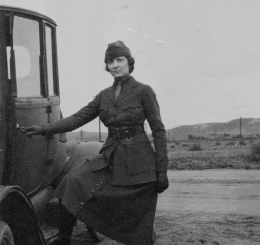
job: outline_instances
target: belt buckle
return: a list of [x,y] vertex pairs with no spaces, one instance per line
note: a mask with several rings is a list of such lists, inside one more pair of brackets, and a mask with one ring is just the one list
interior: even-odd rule
[[[126,137],[126,140],[131,141],[132,140],[132,136],[128,137]],[[125,129],[129,128],[131,127],[125,127],[127,128]],[[126,132],[128,132],[127,130]],[[130,129],[128,129],[128,130],[129,130]]]
[[[122,128],[127,130],[127,128],[129,131],[129,128],[132,128],[127,126],[122,126]],[[131,141],[132,140],[132,136],[128,137],[126,137],[126,140]],[[125,132],[127,133],[128,131]]]
[[126,137],[126,140],[131,141],[132,140],[132,136],[128,137]]
[[115,131],[113,131],[114,137],[115,140],[116,138],[119,139],[119,132],[118,128],[115,128]]

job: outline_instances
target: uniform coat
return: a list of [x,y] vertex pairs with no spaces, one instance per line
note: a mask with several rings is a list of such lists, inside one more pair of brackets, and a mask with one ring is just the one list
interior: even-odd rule
[[[92,102],[70,117],[61,120],[54,123],[48,131],[53,134],[54,133],[71,131],[93,120],[98,116],[106,127],[114,126],[113,127],[138,125],[142,125],[147,118],[154,139],[155,153],[146,134],[138,134],[130,140],[126,139],[115,140],[112,138],[107,138],[106,142],[107,148],[104,153],[104,158],[109,159],[112,152],[114,152],[113,184],[118,185],[132,185],[156,181],[156,172],[167,172],[168,159],[167,156],[167,142],[165,129],[161,119],[159,106],[154,92],[150,86],[138,82],[130,75],[122,86],[122,90],[117,100],[115,98],[115,84],[99,93]],[[97,168],[107,167],[108,161],[101,161]]]
[[[110,127],[118,127],[143,125],[146,118],[150,126],[154,140],[155,152],[147,136],[144,132],[140,132],[131,138],[115,139],[108,137],[105,144],[104,152],[88,162],[81,164],[70,171],[62,180],[55,192],[55,196],[62,199],[62,203],[72,214],[77,215],[88,225],[104,234],[107,229],[104,228],[105,220],[103,220],[104,211],[102,217],[89,210],[109,209],[109,206],[99,208],[99,206],[106,205],[111,202],[111,198],[108,193],[113,193],[112,203],[110,207],[116,206],[117,201],[122,200],[122,208],[127,211],[124,217],[130,217],[132,212],[135,217],[131,225],[128,221],[123,225],[115,221],[112,223],[115,225],[107,235],[115,239],[116,234],[121,234],[121,238],[116,240],[123,242],[128,241],[128,244],[150,244],[148,241],[151,234],[156,206],[157,195],[156,188],[157,172],[167,172],[167,166],[168,162],[167,151],[166,135],[164,126],[161,120],[160,111],[156,96],[151,87],[136,81],[133,77],[129,76],[122,84],[122,90],[116,101],[115,96],[115,83],[110,87],[100,92],[93,101],[76,113],[69,117],[56,122],[47,131],[51,134],[71,131],[89,122],[98,116],[105,126]],[[119,210],[116,210],[108,215],[107,223],[113,217],[122,217],[118,214]],[[143,202],[144,193],[150,193],[145,198],[148,203]],[[129,225],[133,226],[133,222],[135,228],[131,228],[131,236],[129,236]],[[136,210],[138,206],[142,212],[137,214]],[[92,218],[92,221],[88,221],[85,214]],[[129,242],[131,238],[136,237],[137,240]],[[131,208],[131,202],[135,203],[135,207]],[[143,205],[149,205],[149,201],[152,206],[148,207]],[[141,236],[144,242],[140,242]],[[144,236],[148,237],[145,242]],[[97,221],[102,219],[102,222]]]

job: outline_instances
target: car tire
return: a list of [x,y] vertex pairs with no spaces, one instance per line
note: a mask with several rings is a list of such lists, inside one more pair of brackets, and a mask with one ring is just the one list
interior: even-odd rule
[[14,245],[14,241],[12,233],[10,228],[4,221],[0,220],[0,245]]

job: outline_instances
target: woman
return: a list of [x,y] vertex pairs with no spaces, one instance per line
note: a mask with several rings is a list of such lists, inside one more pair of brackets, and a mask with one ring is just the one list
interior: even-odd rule
[[[167,153],[166,132],[160,116],[160,112],[155,93],[149,86],[138,82],[130,75],[134,69],[134,60],[128,47],[121,41],[117,41],[108,45],[105,55],[106,70],[114,77],[114,84],[97,95],[94,100],[75,114],[67,118],[54,122],[51,127],[33,126],[26,128],[26,135],[43,134],[53,134],[71,131],[89,122],[99,116],[104,125],[108,127],[108,136],[100,155],[90,161],[81,164],[69,171],[57,185],[54,195],[61,200],[62,208],[62,220],[60,225],[59,234],[52,244],[70,244],[70,239],[76,217],[88,226],[105,235],[124,244],[131,245],[149,245],[153,244],[152,234],[158,194],[168,188],[167,167],[168,162]],[[154,140],[155,153],[144,130],[143,124],[146,118],[150,126]]]

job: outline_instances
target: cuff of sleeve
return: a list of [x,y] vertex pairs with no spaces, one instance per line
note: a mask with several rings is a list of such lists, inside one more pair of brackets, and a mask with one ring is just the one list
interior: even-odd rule
[[167,173],[167,171],[157,171],[157,174],[162,173]]
[[162,172],[166,173],[168,168],[168,157],[166,156],[162,158],[160,162],[157,162],[156,167],[156,171],[158,172]]
[[41,125],[42,129],[42,131],[41,135],[44,136],[47,134],[47,128],[43,125]]

